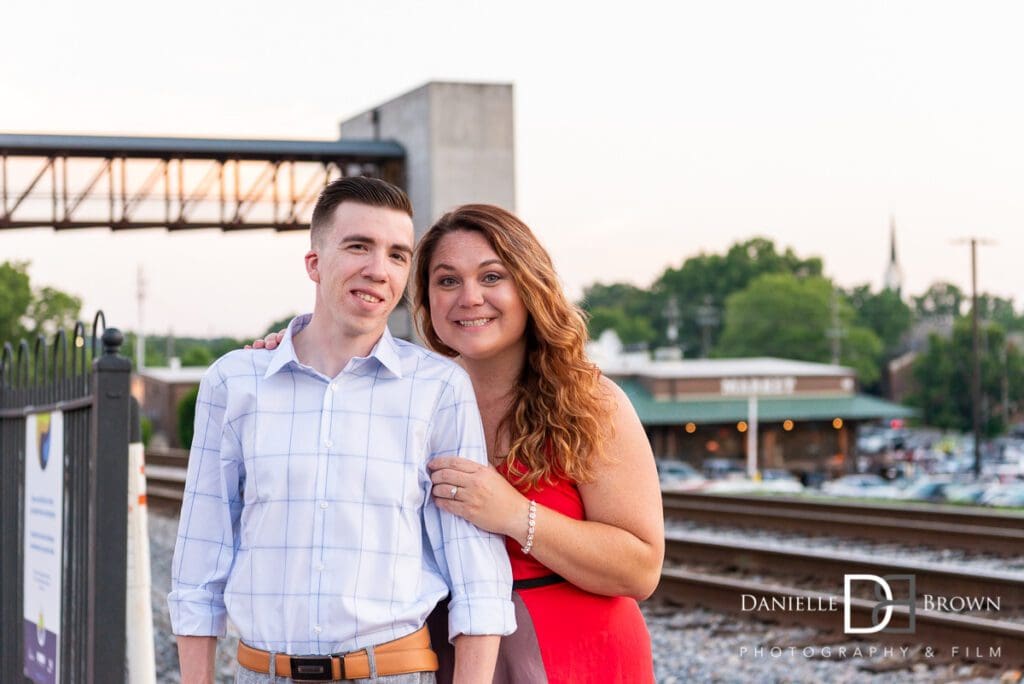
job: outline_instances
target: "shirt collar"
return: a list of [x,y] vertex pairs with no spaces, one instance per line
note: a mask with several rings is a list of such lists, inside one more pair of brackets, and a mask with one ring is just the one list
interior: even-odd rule
[[375,357],[381,364],[397,378],[403,377],[402,365],[397,343],[387,327],[386,327],[383,334],[369,355]]
[[306,314],[294,317],[287,327],[283,337],[278,346],[274,351],[263,378],[268,378],[282,369],[290,362],[299,365],[293,344],[293,336],[307,326],[313,314]]
[[[292,338],[308,325],[312,318],[312,314],[304,314],[294,318],[287,327],[283,336],[268,365],[264,378],[268,378],[278,372],[290,363],[301,365],[296,355]],[[366,358],[374,358],[397,378],[403,377],[401,360],[396,341],[387,327],[381,337]]]

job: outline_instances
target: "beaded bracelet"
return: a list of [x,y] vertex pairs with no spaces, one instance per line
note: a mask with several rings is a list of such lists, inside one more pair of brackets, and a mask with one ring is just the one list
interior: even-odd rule
[[536,501],[531,500],[529,505],[528,522],[528,532],[525,545],[521,549],[522,553],[528,555],[532,548],[534,540],[536,528]]

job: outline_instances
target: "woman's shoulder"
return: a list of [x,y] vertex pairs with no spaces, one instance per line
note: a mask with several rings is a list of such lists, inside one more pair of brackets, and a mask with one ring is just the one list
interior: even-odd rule
[[626,393],[619,384],[604,374],[601,374],[599,380],[599,388],[608,404],[609,408],[609,413],[614,420],[618,419],[624,410],[626,411],[625,416],[634,416],[635,414],[631,401]]

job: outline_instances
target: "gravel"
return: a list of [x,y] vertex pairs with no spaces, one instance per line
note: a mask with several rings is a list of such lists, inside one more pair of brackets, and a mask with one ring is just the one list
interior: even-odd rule
[[[649,602],[642,605],[652,637],[655,673],[658,682],[665,684],[689,682],[922,682],[1017,682],[1012,673],[1004,673],[985,665],[929,662],[919,654],[885,654],[881,646],[865,643],[826,643],[814,632],[749,621],[739,621],[731,617],[696,609],[681,610],[668,604]],[[170,566],[177,526],[177,516],[161,509],[151,509],[149,519],[152,578],[152,597],[158,683],[180,683],[176,645],[171,632],[166,600],[170,584]],[[237,636],[229,626],[229,637],[218,642],[217,681],[222,684],[233,681],[235,666],[234,658]],[[808,658],[800,649],[811,647],[814,651]],[[840,646],[847,648],[845,659],[838,656]],[[878,651],[870,658],[868,649],[874,645]],[[857,645],[862,649],[861,657],[854,657]],[[826,646],[830,648],[830,657],[822,657]]]
[[[647,603],[642,607],[651,633],[656,680],[664,684],[677,684],[693,682],[779,683],[786,682],[826,682],[840,684],[855,682],[1015,682],[1020,680],[1000,670],[984,664],[950,663],[931,662],[920,653],[895,649],[889,654],[883,651],[886,646],[865,642],[829,642],[811,630],[785,627],[753,621],[738,621],[728,616],[697,609],[680,610],[676,607],[661,603]],[[868,650],[876,648],[873,658]]]
[[[149,518],[152,588],[151,592],[155,641],[155,653],[157,681],[161,683],[180,684],[180,676],[176,643],[172,633],[166,599],[170,589],[170,579],[171,563],[178,523],[177,515],[151,508]],[[216,663],[217,682],[226,684],[234,681],[234,675],[236,667],[235,654],[238,636],[230,623],[227,638],[219,639]]]

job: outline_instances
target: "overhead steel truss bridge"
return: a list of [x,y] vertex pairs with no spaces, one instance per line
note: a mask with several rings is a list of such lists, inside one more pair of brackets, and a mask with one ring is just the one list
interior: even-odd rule
[[345,140],[325,141],[206,139],[184,138],[0,134],[0,229],[51,227],[58,230],[107,227],[115,230],[157,228],[172,230],[219,228],[223,230],[272,229],[280,231],[308,229],[312,207],[322,187],[335,178],[354,175],[376,176],[405,187],[405,150],[399,143],[385,140]]

